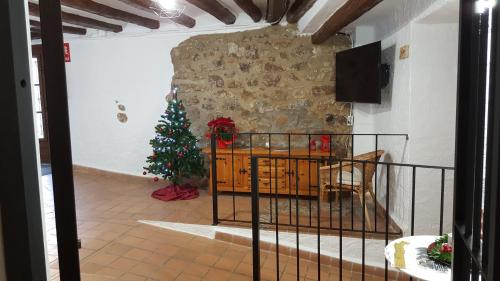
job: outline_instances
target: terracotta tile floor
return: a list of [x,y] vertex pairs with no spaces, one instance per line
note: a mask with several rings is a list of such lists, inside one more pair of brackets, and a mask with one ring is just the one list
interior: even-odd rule
[[[201,224],[210,224],[212,219],[211,198],[204,190],[198,199],[187,201],[163,202],[150,198],[151,192],[165,184],[138,178],[80,170],[75,170],[75,183],[78,229],[79,237],[82,241],[80,255],[82,280],[142,280],[175,281],[192,280],[252,280],[252,259],[251,248],[153,227],[138,223],[137,220],[153,220]],[[43,178],[49,260],[53,279],[59,281],[56,238],[50,175]],[[296,278],[296,261],[294,257],[280,255],[280,280],[317,280],[317,263],[300,259],[300,279]],[[262,280],[277,280],[275,253],[262,251],[261,257]],[[321,265],[321,280],[339,280],[339,268],[334,266]],[[343,269],[343,280],[361,280],[361,276],[354,267]],[[220,200],[222,206],[232,206],[232,200]],[[366,276],[366,280],[384,280],[377,277]]]
[[[293,196],[280,196],[276,205],[275,195],[261,194],[260,199],[260,221],[264,227],[266,223],[274,225],[277,220],[280,225],[290,225],[294,227],[296,222],[296,198]],[[235,224],[231,221],[240,221],[251,222],[251,196],[239,194],[234,197],[234,205],[232,193],[219,193],[219,217],[225,223]],[[358,199],[351,200],[351,196],[350,192],[345,192],[342,201],[342,215],[343,235],[351,237],[361,237],[364,213],[362,205]],[[340,213],[339,202],[320,202],[320,226],[325,229],[334,229],[338,231],[324,231],[333,234],[337,234],[340,227],[340,222],[339,217]],[[302,197],[298,199],[299,213],[299,224],[306,227],[303,231],[308,231],[307,226],[313,226],[308,230],[316,232],[317,221],[317,201],[313,198]],[[375,233],[367,233],[367,238],[376,239],[385,239],[385,211],[379,207],[377,211],[377,219],[375,219],[375,210],[373,202],[367,199],[368,212],[372,228]],[[390,238],[401,238],[400,231],[389,219],[389,228]],[[365,227],[368,231],[368,222]],[[377,226],[375,231],[375,221]],[[249,226],[246,222],[244,225]],[[277,216],[276,209],[278,210]]]

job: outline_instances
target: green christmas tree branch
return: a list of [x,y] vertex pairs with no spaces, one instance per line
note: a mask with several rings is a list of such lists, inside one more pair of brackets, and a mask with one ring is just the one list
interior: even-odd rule
[[198,141],[189,129],[192,123],[187,118],[182,101],[175,99],[168,102],[167,110],[164,113],[155,128],[156,135],[155,138],[150,140],[150,144],[153,149],[152,155],[148,156],[146,161],[147,165],[144,169],[144,174],[150,173],[161,177],[172,182],[177,186],[183,178],[188,178],[192,176],[203,176],[205,173],[203,158],[201,155],[201,150],[197,146]]

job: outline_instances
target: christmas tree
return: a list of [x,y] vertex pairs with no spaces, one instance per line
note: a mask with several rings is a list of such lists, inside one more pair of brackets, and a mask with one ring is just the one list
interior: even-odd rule
[[[173,89],[173,98],[168,102],[168,106],[159,123],[155,128],[156,134],[155,138],[149,142],[153,148],[153,154],[147,158],[148,167],[144,167],[145,171],[144,174],[150,173],[171,181],[174,185],[178,185],[182,178],[188,178],[191,176],[203,176],[205,172],[201,150],[197,146],[197,139],[189,130],[191,123],[187,118],[182,101],[177,99],[177,88]],[[159,179],[155,176],[155,180]]]

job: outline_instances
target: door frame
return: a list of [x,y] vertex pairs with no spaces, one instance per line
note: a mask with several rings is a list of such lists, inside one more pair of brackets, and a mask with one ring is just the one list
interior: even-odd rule
[[0,1],[0,53],[4,56],[0,61],[0,73],[3,78],[0,84],[0,117],[2,121],[2,136],[0,140],[0,177],[2,184],[0,191],[1,219],[3,239],[5,262],[6,275],[8,280],[47,280],[42,216],[38,173],[38,169],[31,86],[29,65],[31,60],[28,42],[27,11],[27,2],[18,0]]
[[57,237],[60,280],[80,281],[80,266],[78,248],[75,197],[72,158],[70,128],[65,66],[61,12],[61,0],[39,0],[41,33],[44,67],[45,88],[48,120],[49,136],[54,204]]
[[[500,21],[500,10],[497,4],[491,12],[475,13],[475,0],[460,0],[460,30],[456,136],[454,200],[453,235],[454,244],[453,281],[478,280],[494,281],[500,279],[500,244],[498,240],[500,231],[500,209],[497,208],[500,198],[498,175],[499,171],[500,157],[500,73],[500,38],[498,32],[498,25]],[[490,69],[488,77],[488,31],[490,16],[492,25]],[[487,81],[491,85],[488,92]],[[489,109],[486,117],[487,104]],[[482,218],[484,207],[484,221]]]

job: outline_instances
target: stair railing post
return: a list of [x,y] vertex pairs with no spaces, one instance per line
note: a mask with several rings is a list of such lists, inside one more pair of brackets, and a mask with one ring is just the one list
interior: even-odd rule
[[258,157],[251,157],[251,195],[252,217],[252,242],[253,264],[253,281],[260,281],[260,235],[259,230],[260,226],[259,205],[259,199],[258,176]]
[[217,176],[217,157],[216,134],[212,133],[211,136],[211,143],[210,141],[211,149],[211,168],[212,190],[213,212],[213,225],[218,225],[219,223],[218,212],[218,196],[217,183],[218,185]]

